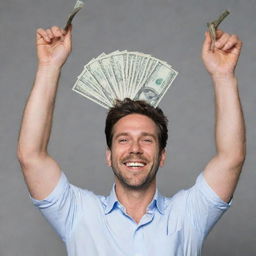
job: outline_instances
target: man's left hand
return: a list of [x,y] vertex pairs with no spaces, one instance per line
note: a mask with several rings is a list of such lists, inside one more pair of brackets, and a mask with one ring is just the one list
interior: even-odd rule
[[212,76],[217,78],[220,77],[234,76],[235,69],[240,53],[242,45],[241,41],[237,35],[231,35],[220,30],[216,30],[216,40],[213,51],[211,48],[211,39],[208,31],[205,34],[205,38],[202,49],[202,58],[204,63],[207,70]]

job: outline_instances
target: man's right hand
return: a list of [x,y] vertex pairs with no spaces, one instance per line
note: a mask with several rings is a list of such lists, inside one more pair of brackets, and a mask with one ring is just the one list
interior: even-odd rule
[[36,39],[37,52],[38,58],[38,62],[39,66],[54,66],[60,68],[62,67],[70,53],[72,44],[71,41],[71,34],[72,26],[70,25],[67,31],[64,30],[59,27],[55,26],[48,29],[44,29],[40,28],[37,30]]

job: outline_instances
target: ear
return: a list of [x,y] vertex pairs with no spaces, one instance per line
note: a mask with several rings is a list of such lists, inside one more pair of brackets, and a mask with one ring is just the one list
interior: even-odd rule
[[106,151],[105,155],[106,159],[106,162],[109,167],[113,166],[112,165],[111,160],[111,150],[108,148]]
[[160,162],[159,166],[162,167],[163,167],[166,159],[166,151],[167,150],[163,149],[160,155]]

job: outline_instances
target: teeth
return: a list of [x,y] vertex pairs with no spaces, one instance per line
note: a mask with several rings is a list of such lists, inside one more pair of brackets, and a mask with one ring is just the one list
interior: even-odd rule
[[138,162],[130,162],[125,164],[127,165],[125,166],[134,167],[143,167],[145,164]]

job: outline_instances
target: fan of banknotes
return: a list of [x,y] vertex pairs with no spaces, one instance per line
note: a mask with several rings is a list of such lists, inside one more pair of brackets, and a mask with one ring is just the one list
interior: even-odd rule
[[117,51],[107,54],[103,53],[96,58],[92,59],[84,68],[82,72],[78,77],[73,87],[74,91],[89,99],[107,109],[113,106],[117,99],[122,100],[125,98],[129,98],[135,100],[144,100],[156,108],[157,106],[176,77],[178,73],[167,63],[155,58],[150,55],[137,52],[131,52],[124,50],[126,51]]

